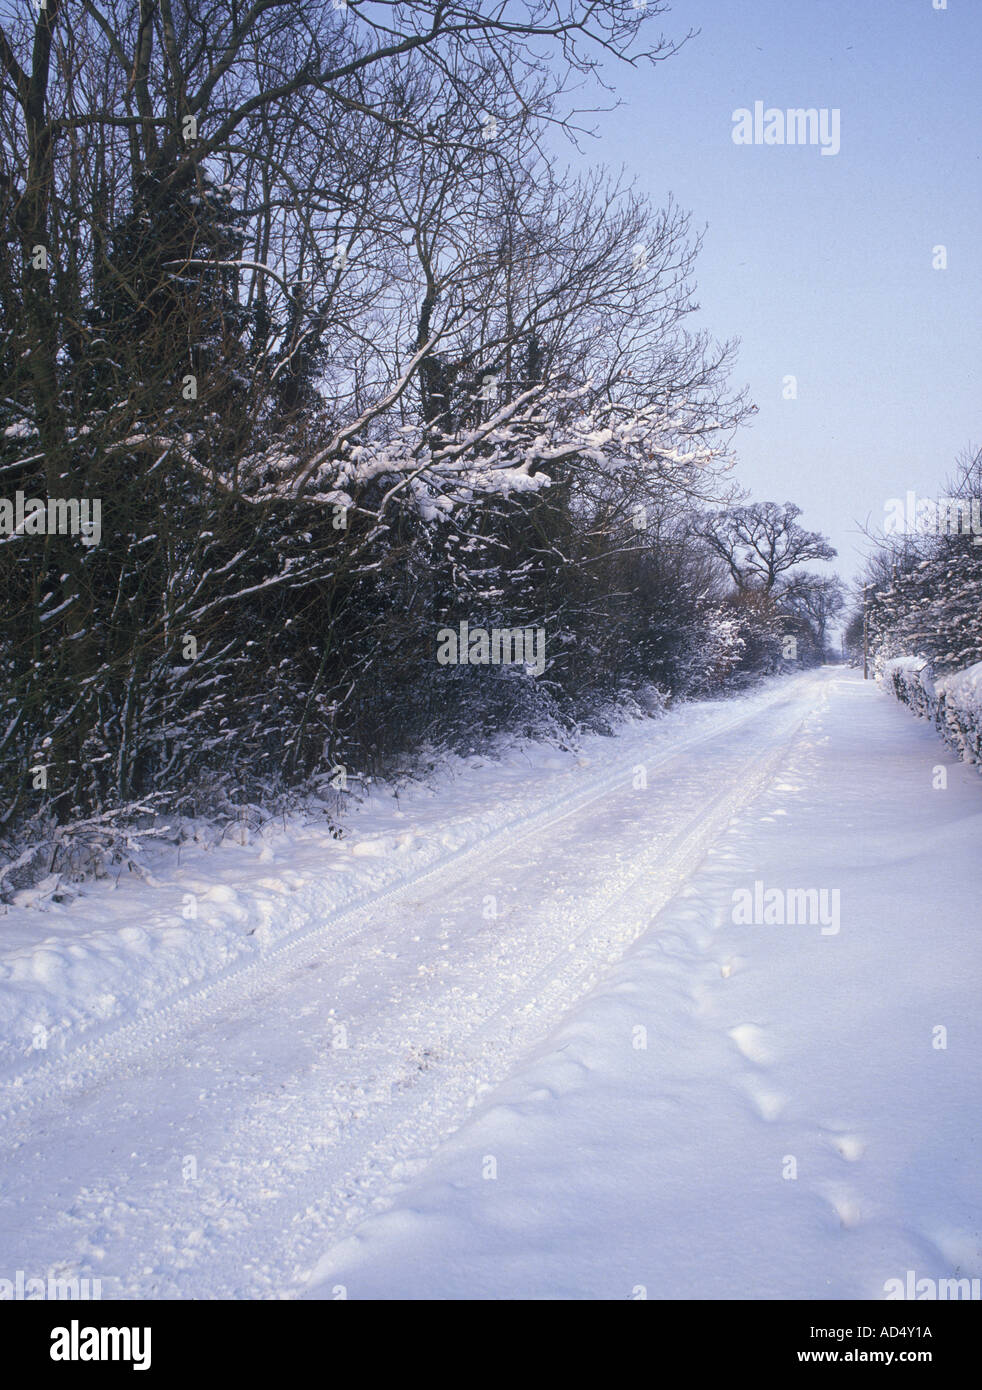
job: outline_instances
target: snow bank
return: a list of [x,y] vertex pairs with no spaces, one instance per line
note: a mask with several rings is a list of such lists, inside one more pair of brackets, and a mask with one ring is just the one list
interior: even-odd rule
[[583,735],[574,749],[543,742],[502,741],[497,756],[448,757],[426,782],[405,791],[382,785],[346,809],[343,837],[328,822],[286,818],[215,846],[204,841],[161,852],[150,873],[72,885],[74,901],[65,901],[48,880],[15,895],[13,905],[0,904],[0,1074],[57,1055],[250,964],[280,945],[468,853],[511,826],[532,832],[540,818],[566,806],[588,786],[612,774],[611,751],[635,763],[653,750],[718,724],[721,708],[734,711],[777,698],[782,683],[775,681],[747,702],[713,701],[678,708],[659,719],[633,717],[620,729],[616,742],[602,734]]
[[919,657],[905,656],[884,662],[880,679],[890,686],[898,698],[918,715],[934,722],[943,739],[967,762],[982,765],[982,662],[953,673],[935,678],[930,663]]
[[937,698],[936,719],[947,741],[958,750],[960,756],[967,762],[982,765],[982,661],[961,671],[939,678],[935,683]]
[[890,686],[899,700],[913,710],[918,716],[932,718],[935,706],[935,696],[930,665],[925,659],[911,656],[906,656],[885,661],[880,678]]

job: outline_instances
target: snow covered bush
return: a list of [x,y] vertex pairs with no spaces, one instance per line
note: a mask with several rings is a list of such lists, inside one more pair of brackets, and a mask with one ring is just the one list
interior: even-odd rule
[[[979,763],[982,739],[982,702],[979,695],[982,664],[982,550],[981,537],[960,525],[944,534],[912,534],[874,554],[870,562],[863,609],[856,612],[848,631],[856,658],[861,654],[863,617],[865,613],[870,655],[877,673],[916,714],[933,720],[942,736],[966,761]],[[946,497],[962,502],[962,515],[976,516],[982,488],[982,454],[981,450],[962,455],[956,476],[944,489]]]
[[[891,658],[914,656],[930,662],[937,676],[960,671],[982,661],[982,545],[975,542],[982,539],[962,530],[943,534],[907,534],[885,546],[871,558],[864,591],[870,653],[878,667]],[[958,476],[946,485],[944,492],[967,508],[977,507],[982,490],[982,449],[960,459]],[[861,610],[851,624],[852,641],[858,645],[862,637]]]
[[[64,7],[50,13],[61,53],[29,107],[16,80],[0,109],[5,164],[0,186],[0,376],[0,519],[17,510],[6,494],[101,503],[99,544],[21,524],[0,532],[0,853],[28,872],[20,851],[40,844],[47,874],[87,872],[130,850],[109,826],[144,830],[144,814],[225,818],[315,789],[335,767],[352,779],[373,777],[425,744],[457,748],[505,729],[552,732],[600,722],[644,687],[674,698],[721,689],[776,668],[773,610],[726,614],[726,571],[688,524],[696,512],[730,500],[731,436],[753,408],[729,383],[734,349],[689,328],[699,236],[672,200],[660,209],[604,169],[573,176],[542,151],[565,118],[564,76],[593,67],[586,51],[627,52],[644,17],[628,0],[572,6],[578,17],[559,42],[545,7],[530,6],[524,21],[438,6],[416,43],[372,48],[372,26],[340,23],[334,6],[285,4],[218,8],[205,44],[186,26],[127,68],[108,24],[68,24]],[[547,633],[543,671],[438,668],[434,633],[458,622]],[[33,131],[34,107],[71,113],[71,158]],[[9,74],[31,69],[34,28],[26,11],[3,56]],[[267,91],[253,69],[260,52],[280,76]],[[43,276],[23,251],[36,245],[53,253]],[[491,110],[500,128],[494,141],[474,137]]]
[[936,706],[936,700],[930,665],[925,659],[916,657],[901,657],[886,661],[882,668],[882,679],[889,684],[897,698],[920,717],[933,718]]
[[957,752],[958,756],[969,763],[982,764],[982,661],[962,670],[935,678],[930,664],[921,657],[891,658],[882,664],[881,679],[913,713],[934,723],[943,739]]
[[966,762],[982,765],[982,661],[963,670],[938,678],[935,686],[937,702],[935,716],[937,724],[946,740]]

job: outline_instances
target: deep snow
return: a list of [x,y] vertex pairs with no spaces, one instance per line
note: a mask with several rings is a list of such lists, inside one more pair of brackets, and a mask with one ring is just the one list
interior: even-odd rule
[[[3,954],[2,1029],[8,1068],[0,1093],[0,1275],[100,1277],[103,1297],[881,1297],[890,1278],[982,1276],[978,887],[982,781],[888,695],[839,667],[782,682],[743,700],[687,709],[588,743],[577,756],[539,748],[467,769],[409,800],[367,803],[360,833],[339,843],[295,827],[259,847],[198,857],[165,887],[108,890],[46,917],[53,944],[38,946],[35,911]],[[734,894],[825,889],[825,916],[801,925],[735,923]],[[203,922],[179,922],[186,891],[211,904]],[[44,1048],[30,1042],[39,1021],[52,1035]]]

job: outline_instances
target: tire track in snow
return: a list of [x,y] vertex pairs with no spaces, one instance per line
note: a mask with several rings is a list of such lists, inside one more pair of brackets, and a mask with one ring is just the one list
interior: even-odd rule
[[[395,1107],[405,1111],[385,1135],[342,1171],[331,1175],[332,1196],[307,1207],[305,1217],[321,1229],[306,1233],[304,1245],[324,1257],[328,1246],[359,1220],[386,1203],[406,1184],[399,1167],[425,1147],[431,1152],[459,1126],[470,1108],[497,1084],[523,1055],[545,1040],[566,1013],[602,979],[606,968],[655,925],[657,916],[679,892],[736,813],[767,787],[786,757],[808,715],[794,719],[794,726],[771,751],[755,756],[685,823],[668,844],[655,844],[614,896],[603,901],[567,945],[552,955],[548,962],[442,1053],[438,1067],[426,1071],[400,1095]],[[536,1011],[515,1026],[516,1006],[534,988]],[[310,1272],[297,1269],[290,1294],[301,1295]],[[370,1173],[376,1173],[376,1185],[366,1185]],[[385,1180],[394,1171],[400,1175],[395,1182]]]
[[[507,850],[517,837],[544,832],[593,805],[624,785],[638,759],[637,751],[611,774],[592,780],[587,790],[571,801],[566,795],[554,799],[528,816],[515,818],[488,836],[381,891],[355,901],[276,944],[259,957],[236,964],[221,975],[166,1001],[132,1021],[87,1030],[75,1045],[53,1057],[36,1053],[22,1070],[0,1076],[0,1120],[7,1120],[29,1107],[51,1100],[57,1093],[96,1084],[104,1073],[157,1055],[160,1049],[194,1022],[219,1013],[239,1002],[262,999],[282,971],[295,969],[314,954],[345,951],[369,933],[377,911],[443,874],[456,875],[470,864],[489,860]],[[646,764],[649,771],[659,770],[769,714],[793,698],[794,688],[778,691],[773,700],[673,746]],[[340,932],[335,929],[343,923],[351,924]]]
[[[281,1081],[275,1067],[265,1069],[261,1088],[250,1091],[236,1071],[249,1054],[234,1046],[243,1011],[279,986],[269,1008],[300,997],[304,964],[370,975],[378,961],[363,952],[368,926],[358,917],[342,939],[324,923],[262,963],[262,970],[209,991],[208,1008],[172,1007],[158,1034],[144,1022],[134,1048],[121,1052],[119,1032],[93,1045],[90,1070],[68,1057],[19,1116],[20,1162],[37,1138],[64,1124],[66,1099],[80,1106],[80,1165],[74,1199],[58,1191],[63,1217],[59,1256],[74,1246],[71,1267],[115,1271],[108,1296],[296,1296],[319,1257],[363,1215],[387,1203],[478,1102],[650,926],[653,918],[683,885],[729,820],[771,779],[808,714],[809,691],[797,683],[779,697],[647,761],[650,786],[640,799],[629,778],[639,754],[571,802],[526,818],[540,838],[518,845],[513,827],[446,863],[386,891],[390,914],[425,878],[436,901],[461,887],[460,865],[482,859],[482,874],[496,858],[510,875],[525,853],[523,894],[534,884],[532,921],[496,922],[468,966],[483,984],[478,998],[429,975],[392,1009],[370,1011],[368,1027],[345,1052],[298,1050]],[[201,1181],[182,1190],[160,1147],[147,1158],[141,1113],[129,1102],[106,1163],[92,1162],[99,1122],[99,1094],[68,1097],[65,1089],[136,1075],[128,1091],[171,1100],[173,1057],[158,1059],[158,1079],[146,1083],[141,1068],[160,1036],[182,1044],[189,1057],[204,1042],[215,1045],[208,1028],[233,1055],[233,1071],[214,1069],[218,1088],[200,1094],[206,1111],[181,1098],[175,1153],[215,1150],[204,1163]],[[537,901],[544,865],[558,849],[571,861],[595,832],[595,804],[605,797],[639,838],[651,819],[668,818],[663,834],[649,835],[627,868],[614,869],[600,858],[604,878],[571,915],[561,887]],[[263,1025],[263,1009],[251,1008],[253,1030]],[[567,825],[549,845],[542,831]],[[43,1099],[55,1102],[49,1111],[32,1110]],[[208,1080],[209,1061],[192,1086]],[[389,934],[406,930],[396,919]],[[380,912],[375,900],[364,916]]]

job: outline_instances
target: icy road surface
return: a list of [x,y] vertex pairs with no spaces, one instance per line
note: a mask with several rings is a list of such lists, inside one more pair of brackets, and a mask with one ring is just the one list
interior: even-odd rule
[[[317,916],[310,856],[293,874],[309,920],[201,988],[140,1001],[114,1023],[121,990],[107,993],[106,1026],[85,1033],[87,998],[53,1004],[33,948],[19,941],[7,999],[12,1062],[0,1075],[0,1277],[100,1278],[103,1298],[319,1297],[324,1298],[882,1298],[888,1279],[982,1276],[980,909],[982,778],[954,761],[932,731],[855,673],[827,667],[748,697],[630,727],[543,790],[472,838],[460,851],[389,880],[370,902]],[[22,1032],[40,1005],[83,1029],[64,1049],[25,1056]],[[237,909],[249,917],[250,872],[257,895],[290,870],[287,849],[275,848],[237,877]],[[140,884],[112,929],[146,950],[138,912],[157,890]],[[49,972],[69,956],[74,907],[59,921]],[[473,803],[499,794],[491,765],[463,787]],[[820,904],[813,921],[779,924],[789,902]]]

